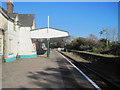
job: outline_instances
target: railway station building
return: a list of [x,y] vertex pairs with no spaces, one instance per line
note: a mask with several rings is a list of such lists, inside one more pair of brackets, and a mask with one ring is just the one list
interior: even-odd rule
[[38,56],[36,54],[35,45],[36,44],[32,43],[30,36],[30,30],[32,29],[36,29],[35,18],[35,14],[22,14],[14,13],[14,7],[13,2],[12,0],[8,0],[7,5],[7,10],[3,9],[5,8],[0,7],[0,23],[1,21],[0,28],[0,52],[1,58],[3,58],[6,63],[16,60],[17,56],[21,56],[21,58],[30,58]]
[[49,30],[48,32],[48,28],[44,28],[36,29],[35,14],[20,14],[16,12],[14,12],[14,5],[12,0],[8,0],[7,5],[7,10],[3,9],[5,8],[0,7],[0,23],[1,21],[0,30],[0,57],[3,58],[3,62],[7,63],[12,61],[17,60],[17,57],[22,58],[32,58],[37,56],[36,46],[37,46],[37,50],[40,52],[41,40],[45,39],[56,38],[61,37],[68,36],[68,32],[59,30],[54,28],[49,28]]

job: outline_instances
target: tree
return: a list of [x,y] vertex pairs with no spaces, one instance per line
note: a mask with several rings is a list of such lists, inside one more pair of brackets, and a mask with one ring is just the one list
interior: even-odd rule
[[68,37],[54,38],[50,39],[50,41],[51,45],[50,43],[51,48],[59,48],[57,47],[65,48],[69,48],[66,46],[71,46],[68,44],[72,43],[70,42],[76,38],[73,36],[68,36]]
[[120,43],[118,42],[112,42],[110,48],[110,53],[116,55],[120,55]]
[[53,48],[59,48],[59,47],[63,48],[64,46],[64,38],[51,38],[50,41],[50,47]]
[[66,43],[70,43],[71,41],[75,39],[75,37],[70,35],[69,36],[64,38],[64,40]]
[[102,34],[106,33],[106,41],[107,39],[106,44],[107,49],[108,47],[108,26],[107,28],[102,30],[101,32],[100,30],[100,35],[104,35]]
[[97,35],[96,37],[94,34],[90,34],[88,38],[95,41],[98,41]]
[[115,39],[119,36],[117,36],[117,32],[115,28],[111,28],[113,29],[109,29],[109,33],[108,36],[109,40],[113,42],[117,40]]

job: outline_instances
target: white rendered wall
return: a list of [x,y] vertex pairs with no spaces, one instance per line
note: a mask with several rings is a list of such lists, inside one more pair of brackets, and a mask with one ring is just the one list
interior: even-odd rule
[[7,20],[0,12],[0,28],[5,29],[6,29],[7,24]]
[[[9,52],[9,39],[12,39],[12,53],[13,53],[13,56],[16,56],[17,55],[17,53],[20,53],[18,52],[18,47],[19,45],[18,44],[19,42],[20,35],[19,35],[19,28],[17,28],[16,30],[14,30],[14,25],[13,22],[10,21],[8,21],[8,31],[7,31],[6,45],[8,46],[6,48],[7,49],[7,54],[11,52]],[[8,56],[10,56],[8,55]],[[9,58],[9,57],[8,58]]]
[[31,28],[29,27],[21,27],[20,30],[20,51],[19,55],[32,55],[32,42],[30,36],[30,32]]

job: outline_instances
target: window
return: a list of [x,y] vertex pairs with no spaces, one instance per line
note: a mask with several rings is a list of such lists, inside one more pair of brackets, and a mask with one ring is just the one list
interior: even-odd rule
[[9,53],[12,53],[12,39],[9,39]]
[[14,22],[14,31],[16,31],[16,26],[17,22]]

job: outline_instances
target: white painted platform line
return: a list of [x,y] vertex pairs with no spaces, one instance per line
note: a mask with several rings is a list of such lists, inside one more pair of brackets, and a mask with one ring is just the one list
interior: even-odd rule
[[[61,56],[67,60],[72,66],[73,64],[73,67],[77,69],[89,82],[98,90],[103,90],[97,85],[87,76],[77,67],[70,61],[64,56],[60,53],[58,52]],[[57,51],[56,50],[56,52],[57,52]]]

